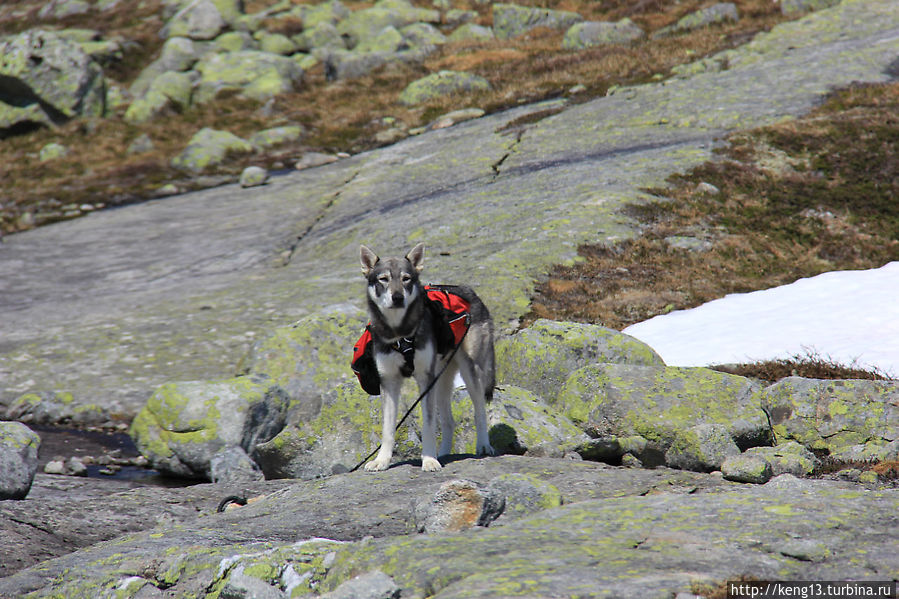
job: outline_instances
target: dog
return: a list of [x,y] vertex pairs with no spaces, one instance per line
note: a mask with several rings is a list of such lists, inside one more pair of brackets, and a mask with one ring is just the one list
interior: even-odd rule
[[[414,376],[421,394],[433,384],[422,400],[422,471],[439,471],[442,467],[437,457],[452,453],[454,426],[451,403],[455,374],[460,373],[474,405],[477,440],[476,448],[479,455],[496,455],[488,437],[486,405],[492,398],[495,381],[494,326],[488,309],[472,289],[464,286],[438,286],[442,290],[461,298],[470,305],[469,325],[454,353],[455,343],[445,341],[446,324],[429,302],[428,292],[418,278],[423,268],[424,245],[419,243],[403,257],[380,258],[365,245],[360,248],[362,272],[367,279],[367,301],[373,354],[381,386],[383,428],[381,446],[376,457],[364,466],[369,473],[388,469],[393,454],[397,413],[403,378]],[[438,419],[441,431],[440,453],[437,452],[437,429]]]

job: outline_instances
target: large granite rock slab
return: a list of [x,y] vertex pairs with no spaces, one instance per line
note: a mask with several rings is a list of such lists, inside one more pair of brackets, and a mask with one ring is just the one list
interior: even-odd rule
[[[116,589],[123,598],[164,592],[177,596],[203,595],[207,589],[253,585],[270,593],[326,593],[377,569],[392,579],[404,596],[460,597],[569,596],[599,597],[613,590],[617,596],[660,597],[692,592],[746,576],[774,579],[892,579],[899,568],[893,531],[899,522],[899,489],[861,487],[847,482],[802,480],[785,474],[762,486],[726,482],[719,476],[668,470],[635,470],[575,461],[506,456],[453,462],[438,473],[425,473],[408,464],[375,475],[359,472],[284,486],[255,486],[250,492],[268,494],[244,507],[216,514],[210,484],[189,489],[195,516],[173,514],[173,520],[140,530],[147,520],[132,510],[142,491],[130,491],[103,499],[109,511],[118,506],[137,532],[70,553],[0,579],[0,595],[94,597],[103,589]],[[473,521],[464,505],[496,504],[501,495],[506,505],[495,520]],[[424,522],[452,522],[459,532],[416,533]],[[151,491],[159,499],[172,492]]]
[[668,176],[710,159],[717,139],[732,129],[766,124],[810,110],[830,89],[856,81],[885,81],[899,50],[899,15],[889,0],[844,3],[778,26],[722,56],[730,68],[618,90],[614,95],[570,107],[511,136],[501,127],[541,105],[523,107],[424,134],[320,168],[273,177],[265,187],[228,186],[125,208],[6,237],[0,251],[0,400],[5,407],[27,392],[69,392],[78,404],[100,404],[109,418],[132,419],[156,387],[168,381],[227,378],[255,340],[326,306],[348,301],[362,307],[364,292],[356,258],[359,242],[375,243],[389,253],[423,240],[432,250],[424,275],[431,282],[466,282],[475,287],[491,309],[500,330],[514,330],[528,306],[536,278],[550,265],[573,260],[579,242],[616,241],[639,233],[621,206],[646,199],[642,189],[663,184]]

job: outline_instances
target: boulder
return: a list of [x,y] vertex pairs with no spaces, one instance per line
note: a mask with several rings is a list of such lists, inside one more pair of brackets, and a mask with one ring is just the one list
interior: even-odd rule
[[102,116],[105,110],[106,83],[101,67],[91,59],[76,42],[64,39],[49,31],[31,30],[0,40],[0,107],[8,107],[0,113],[0,127],[9,128],[18,123],[60,124],[75,116]]
[[255,38],[258,42],[259,50],[269,53],[279,55],[288,55],[292,54],[298,50],[297,44],[285,35],[278,33],[259,32]]
[[789,16],[795,15],[799,13],[824,9],[839,4],[840,0],[782,0],[780,4],[782,13]]
[[582,16],[573,12],[540,8],[523,7],[514,4],[496,3],[493,7],[493,31],[498,39],[507,39],[521,35],[537,27],[545,27],[564,30],[584,20]]
[[885,460],[899,458],[899,381],[837,380],[823,380],[788,377],[766,388],[761,395],[761,405],[769,417],[778,443],[794,440],[810,449],[825,450],[835,456]]
[[194,97],[197,103],[203,103],[213,100],[218,93],[226,90],[235,91],[245,97],[262,101],[272,98],[276,95],[293,91],[303,78],[303,71],[295,61],[287,57],[262,51],[247,50],[243,51],[207,55],[194,66],[200,74],[200,79],[196,84]]
[[345,41],[347,47],[352,49],[365,40],[376,37],[385,28],[391,26],[398,29],[419,22],[439,23],[440,15],[438,11],[418,8],[414,6],[406,0],[380,0],[373,7],[356,11],[341,21],[337,26],[338,31]]
[[[336,385],[333,389],[317,395],[300,409],[294,408],[289,426],[270,442],[259,446],[255,458],[268,478],[314,478],[347,471],[363,461],[380,442],[381,426],[381,400],[362,391],[356,380],[352,379]],[[587,437],[572,423],[527,391],[509,386],[502,386],[487,407],[488,423],[491,444],[498,453],[506,453],[561,457],[588,441]],[[456,390],[452,407],[456,427],[454,433],[454,452],[466,454],[475,454],[476,438],[472,405],[466,391]],[[420,408],[416,408],[397,434],[393,461],[416,460],[420,457]],[[410,381],[405,388],[399,412],[404,414],[418,395],[416,385]]]
[[303,32],[292,37],[292,39],[297,46],[298,50],[307,52],[316,49],[345,50],[346,48],[343,38],[338,31],[335,25],[328,21],[324,21],[311,27],[306,28]]
[[447,43],[447,37],[431,24],[427,23],[415,23],[402,28],[400,31],[402,35],[404,45],[410,49],[417,50],[423,50],[429,53],[435,51],[436,47]]
[[315,28],[322,24],[326,23],[330,25],[335,25],[350,15],[351,11],[338,0],[329,0],[329,1],[316,4],[304,4],[297,6],[292,9],[292,13],[297,15],[303,22],[304,29]]
[[788,474],[798,477],[803,477],[812,474],[818,461],[814,454],[802,445],[794,441],[789,441],[773,447],[757,447],[748,449],[744,455],[762,458],[771,465],[772,476],[778,476],[782,474]]
[[256,342],[242,362],[242,368],[254,377],[261,378],[285,390],[291,402],[290,422],[307,422],[318,414],[322,393],[333,390],[339,383],[356,381],[350,366],[353,345],[364,331],[367,319],[363,311],[351,306],[337,305],[316,314],[305,317],[292,325],[276,329],[270,336]]
[[723,461],[730,456],[739,455],[740,451],[733,439],[731,433],[723,424],[704,423],[691,427],[684,431],[678,431],[671,445],[665,453],[665,463],[670,467],[702,472],[708,472],[721,469]]
[[617,22],[601,22],[593,21],[578,23],[572,26],[567,30],[562,43],[563,49],[578,50],[596,46],[612,44],[626,44],[645,38],[645,32],[629,19],[625,18]]
[[192,79],[188,73],[167,71],[154,79],[145,93],[132,102],[125,113],[124,118],[127,122],[138,124],[150,121],[168,112],[182,112],[190,106],[192,91]]
[[393,53],[398,51],[404,46],[404,39],[402,34],[393,26],[387,26],[375,35],[363,39],[354,47],[354,52],[363,53],[376,52]]
[[104,408],[97,404],[88,404],[76,401],[72,394],[68,392],[33,392],[24,394],[15,399],[7,408],[4,417],[9,420],[14,420],[30,424],[83,427],[103,425],[108,422],[109,417]]
[[264,480],[264,475],[258,466],[247,454],[243,447],[233,445],[229,445],[212,456],[209,461],[209,467],[210,479],[213,483],[236,484],[256,482]]
[[218,36],[227,26],[227,22],[213,0],[195,0],[185,3],[168,21],[160,33],[162,38],[184,37],[196,40],[211,40]]
[[553,403],[559,391],[572,372],[584,366],[599,363],[613,363],[652,366],[664,366],[664,362],[654,350],[642,342],[618,331],[597,325],[539,319],[530,326],[511,336],[498,339],[496,345],[497,379],[501,384],[512,384],[532,391],[547,401]]
[[129,88],[130,93],[135,97],[139,97],[146,93],[154,80],[161,75],[170,71],[185,71],[191,68],[197,61],[201,53],[200,45],[185,37],[172,37],[163,44],[159,57],[144,68]]
[[5,422],[0,422],[0,500],[15,499],[23,499],[28,495],[38,467],[38,451],[41,441],[39,436],[23,424],[16,422]]
[[210,52],[220,53],[231,52],[236,52],[246,50],[260,50],[260,43],[246,31],[230,31],[217,36],[211,43]]
[[620,446],[620,452],[635,455],[646,467],[664,464],[706,470],[714,468],[720,458],[734,452],[719,428],[695,429],[696,425],[709,424],[720,426],[739,449],[771,444],[772,438],[766,415],[759,405],[758,384],[748,379],[703,368],[688,368],[637,366],[617,364],[593,364],[574,371],[559,392],[556,402],[572,420],[594,437]]
[[465,72],[443,70],[412,82],[404,90],[399,97],[399,103],[408,106],[414,106],[438,97],[456,94],[471,93],[490,90],[491,86],[489,82],[482,77]]
[[198,173],[210,166],[218,165],[230,154],[248,153],[253,151],[253,146],[241,138],[229,132],[207,128],[203,128],[192,137],[184,151],[171,160],[172,166],[187,171]]
[[287,143],[298,141],[304,134],[304,127],[297,125],[288,125],[262,130],[255,133],[248,139],[250,144],[259,149],[269,149]]
[[188,478],[213,480],[213,459],[224,450],[237,447],[252,456],[257,445],[269,441],[284,428],[288,405],[286,393],[276,386],[264,384],[248,376],[215,382],[191,382],[169,383],[162,386],[152,395],[131,425],[130,434],[136,446],[155,468],[167,474]]
[[505,507],[505,496],[495,487],[485,487],[473,481],[456,479],[443,483],[434,496],[416,506],[415,517],[417,531],[423,533],[457,532],[477,526],[485,527],[501,515]]
[[724,3],[718,3],[693,12],[683,17],[674,24],[663,28],[655,32],[652,37],[659,38],[689,31],[729,21],[735,21],[739,20],[739,15],[735,4],[729,2]]
[[38,13],[38,16],[42,19],[60,19],[71,16],[85,14],[91,11],[91,4],[85,0],[52,0],[44,5]]
[[469,40],[474,41],[487,41],[496,39],[492,28],[472,23],[468,23],[459,27],[449,34],[448,39],[449,42],[456,42]]
[[770,462],[760,455],[754,455],[746,453],[730,456],[721,464],[721,471],[725,479],[730,481],[746,483],[763,484],[769,481],[773,475],[773,471]]
[[395,52],[380,51],[360,52],[333,51],[328,53],[324,60],[325,73],[327,80],[332,81],[362,77],[381,67],[399,59],[399,54]]
[[478,18],[478,14],[475,10],[451,9],[444,14],[444,21],[447,26],[456,28],[467,23],[470,23],[474,21]]

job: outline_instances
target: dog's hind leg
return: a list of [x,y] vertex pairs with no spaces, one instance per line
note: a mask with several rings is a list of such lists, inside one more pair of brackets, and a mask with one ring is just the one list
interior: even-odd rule
[[395,441],[395,430],[398,406],[402,384],[402,378],[382,378],[382,429],[381,446],[376,457],[365,465],[365,470],[371,472],[387,470],[391,460]]
[[477,438],[476,451],[477,455],[496,455],[490,443],[486,407],[487,396],[492,397],[492,381],[491,387],[487,388],[487,381],[493,379],[484,372],[467,356],[462,356],[460,360],[460,373],[466,385],[468,393],[473,403]]
[[437,405],[441,435],[440,449],[438,455],[443,456],[453,453],[453,439],[455,424],[452,412],[452,395],[454,387],[454,380],[457,369],[452,363],[442,375],[440,379],[436,384],[433,390],[433,394]]

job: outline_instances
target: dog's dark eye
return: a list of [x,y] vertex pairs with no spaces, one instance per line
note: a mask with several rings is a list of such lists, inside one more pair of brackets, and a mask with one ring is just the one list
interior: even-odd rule
[[383,284],[385,284],[389,283],[389,276],[387,275],[382,275],[378,277],[378,281]]
[[411,275],[405,274],[402,277],[402,282],[405,283],[409,283],[412,279]]

